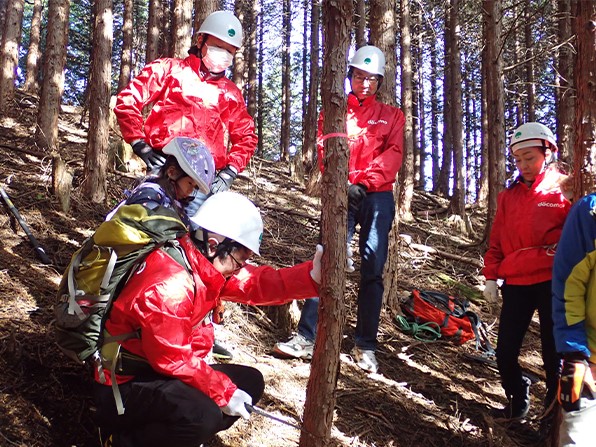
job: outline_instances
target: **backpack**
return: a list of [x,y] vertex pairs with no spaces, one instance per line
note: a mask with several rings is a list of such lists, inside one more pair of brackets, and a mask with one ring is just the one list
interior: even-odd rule
[[456,344],[461,345],[471,340],[476,340],[476,349],[482,349],[491,354],[494,352],[487,335],[485,325],[477,314],[469,309],[469,301],[464,298],[455,297],[439,292],[414,289],[408,297],[399,304],[407,322],[411,324],[430,326],[436,328],[435,339],[440,337],[448,339]]
[[[169,243],[177,243],[176,239],[186,233],[187,229],[176,212],[172,209],[160,206],[152,210],[140,205],[121,205],[110,219],[101,223],[93,236],[84,241],[80,249],[73,254],[70,262],[62,277],[57,293],[58,303],[54,308],[54,327],[57,345],[68,357],[79,363],[85,363],[91,360],[99,361],[99,350],[102,344],[103,326],[112,303],[129,278],[151,252]],[[119,336],[119,340],[140,336],[135,333]]]

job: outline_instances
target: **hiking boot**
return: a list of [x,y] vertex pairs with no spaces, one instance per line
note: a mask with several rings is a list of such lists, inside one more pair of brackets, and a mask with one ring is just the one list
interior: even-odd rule
[[306,339],[303,335],[298,334],[285,342],[277,342],[274,347],[274,352],[284,357],[304,359],[311,359],[313,354],[314,342]]
[[351,354],[354,359],[355,363],[362,369],[368,372],[377,373],[378,369],[378,363],[376,359],[374,350],[367,350],[361,349],[356,346],[352,349]]
[[230,361],[233,359],[233,355],[231,351],[228,350],[225,346],[221,344],[216,340],[215,339],[212,349],[212,353],[213,357],[217,360],[224,361]]
[[493,412],[493,416],[500,419],[515,420],[524,419],[528,414],[530,406],[530,393],[529,395],[530,380],[524,377],[520,392],[513,395],[508,399],[508,404],[502,409],[497,410]]

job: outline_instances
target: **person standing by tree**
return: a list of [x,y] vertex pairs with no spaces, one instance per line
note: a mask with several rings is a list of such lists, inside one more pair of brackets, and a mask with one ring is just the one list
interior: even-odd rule
[[[256,148],[257,138],[254,132],[254,121],[248,113],[244,99],[238,87],[225,76],[225,71],[232,63],[234,54],[242,46],[243,32],[239,21],[230,11],[216,11],[208,16],[200,26],[197,41],[185,59],[167,58],[158,59],[150,63],[120,92],[114,109],[124,140],[132,145],[133,151],[145,162],[148,170],[153,170],[163,165],[162,147],[174,136],[185,136],[201,140],[211,149],[218,174],[211,187],[211,192],[215,193],[229,189],[238,173],[244,170]],[[152,108],[147,116],[143,119],[143,109],[151,104]],[[190,204],[189,216],[198,208]]]
[[595,281],[596,235],[596,192],[579,200],[572,208],[566,220],[555,257],[553,271],[553,307],[554,335],[556,347],[563,360],[558,399],[562,407],[563,418],[559,430],[559,447],[575,446],[586,447],[594,445],[594,427],[596,423],[596,386],[594,380],[596,376],[596,296],[594,292]]
[[507,419],[521,419],[527,416],[530,406],[530,380],[522,374],[519,358],[523,340],[535,311],[539,314],[542,351],[547,389],[544,405],[548,408],[556,396],[559,362],[554,343],[551,296],[551,285],[553,261],[565,219],[571,206],[572,191],[568,190],[569,178],[557,170],[551,162],[557,149],[556,139],[550,129],[540,123],[530,122],[522,125],[515,130],[511,140],[510,147],[519,175],[509,187],[499,194],[497,209],[490,235],[489,248],[485,255],[483,273],[486,279],[484,294],[488,302],[496,303],[498,299],[498,279],[505,280],[501,287],[502,305],[499,321],[496,355],[499,372],[508,403],[504,408],[494,412],[496,417]]
[[[348,76],[352,92],[348,95],[346,126],[350,156],[349,160],[348,217],[348,242],[355,233],[356,225],[360,224],[359,247],[361,256],[360,283],[358,298],[358,310],[354,346],[352,353],[358,366],[366,371],[377,372],[378,364],[375,354],[383,293],[383,270],[387,258],[389,234],[395,213],[395,204],[392,189],[402,161],[404,118],[403,112],[398,108],[377,102],[376,94],[384,76],[385,58],[381,50],[374,46],[367,45],[357,50],[349,63]],[[298,334],[286,342],[280,342],[275,345],[274,351],[283,356],[298,358],[312,358],[318,315],[318,297],[305,301],[298,327]],[[321,112],[318,129],[318,142],[319,162],[322,171],[324,157],[323,112]]]

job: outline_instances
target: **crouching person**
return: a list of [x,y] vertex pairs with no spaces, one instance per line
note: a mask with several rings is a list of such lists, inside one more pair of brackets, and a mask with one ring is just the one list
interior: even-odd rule
[[178,239],[174,247],[162,247],[151,253],[129,279],[114,302],[105,324],[105,339],[102,349],[103,369],[96,370],[94,392],[97,410],[96,421],[104,433],[110,434],[106,446],[199,446],[217,433],[230,427],[241,417],[249,419],[247,406],[258,402],[264,391],[264,378],[256,368],[233,364],[208,365],[204,360],[214,344],[213,327],[208,315],[223,299],[242,303],[264,305],[280,304],[317,295],[322,250],[318,249],[314,260],[288,268],[277,270],[267,266],[256,267],[245,263],[254,254],[258,254],[263,231],[263,223],[258,209],[244,196],[229,191],[211,196],[191,219],[199,229]]

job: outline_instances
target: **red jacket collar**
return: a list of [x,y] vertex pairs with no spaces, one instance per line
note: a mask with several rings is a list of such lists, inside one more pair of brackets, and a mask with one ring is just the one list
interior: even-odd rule
[[368,97],[361,101],[351,92],[348,96],[348,106],[353,107],[367,107],[372,105],[377,102],[376,101],[376,95],[372,95]]

